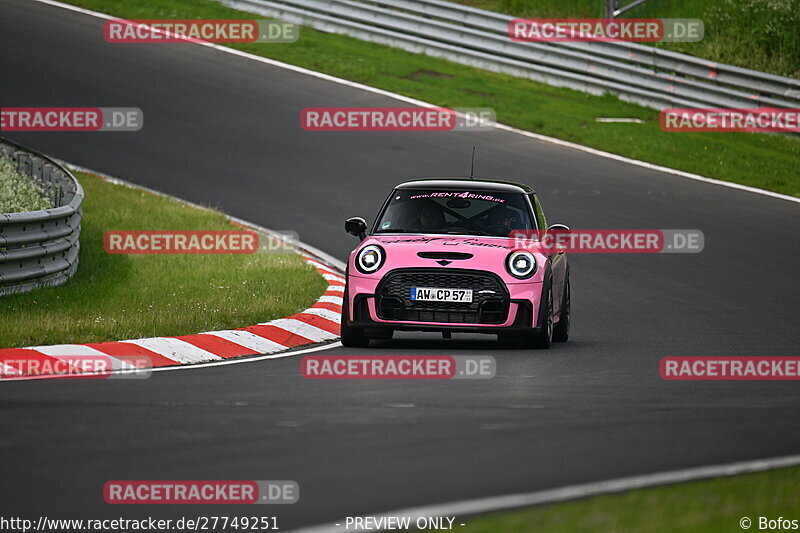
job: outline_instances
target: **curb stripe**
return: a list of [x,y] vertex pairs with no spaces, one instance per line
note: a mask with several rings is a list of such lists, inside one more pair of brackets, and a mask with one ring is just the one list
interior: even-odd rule
[[319,342],[335,338],[337,335],[327,330],[315,326],[304,321],[296,320],[294,316],[286,319],[278,319],[273,322],[276,326],[289,331],[303,336],[310,339],[315,342]]
[[178,363],[182,364],[186,364],[223,359],[218,356],[177,338],[170,338],[150,338],[131,340],[129,342],[144,347]]
[[335,337],[340,334],[340,324],[314,314],[300,313],[291,317],[306,324],[323,330]]
[[302,312],[301,314],[310,314],[318,316],[326,319],[340,325],[341,311],[337,312],[327,309],[317,307],[313,307]]
[[291,348],[312,344],[317,341],[310,338],[270,323],[260,325],[256,325],[244,329],[269,341],[277,343],[286,347]]
[[[77,368],[70,363],[76,362],[76,357],[84,357],[101,356],[109,359],[112,369],[134,369],[135,367],[130,363],[99,351],[90,346],[81,344],[61,344],[63,345],[42,346],[31,348],[38,352],[69,364],[73,368]],[[78,370],[77,373],[82,373]]]
[[241,345],[226,339],[212,335],[204,334],[197,334],[195,335],[181,336],[177,338],[193,345],[206,351],[224,358],[236,357],[246,355],[251,355],[255,353],[250,349]]
[[39,366],[43,365],[47,365],[51,367],[59,361],[56,358],[48,356],[31,349],[23,348],[11,348],[13,349],[0,350],[0,361],[3,365],[14,369],[18,375],[36,375],[28,371],[23,365],[23,360],[28,361],[35,361]]
[[[342,309],[342,303],[321,302],[315,305],[310,309],[314,309],[329,310],[334,312],[338,315],[341,315]],[[339,322],[339,317],[337,317],[336,321]]]
[[170,366],[174,365],[175,361],[145,348],[132,343],[124,342],[91,343],[86,345],[92,347],[101,352],[113,356],[144,356],[149,358],[153,367]]
[[106,355],[91,347],[86,345],[76,344],[59,344],[61,345],[41,346],[36,346],[25,349],[34,350],[39,353],[53,357],[66,356],[83,356]]
[[[92,353],[90,348],[81,347],[80,345],[56,345],[52,346],[40,346],[27,348],[23,349],[42,355],[56,362],[57,361],[67,365],[70,373],[77,374],[81,372],[79,368],[74,365],[74,356],[87,355],[85,356],[98,355],[96,352]],[[73,355],[73,361],[62,356]],[[37,372],[29,374],[33,375],[40,374]]]
[[288,346],[283,345],[260,336],[245,330],[223,330],[225,331],[208,332],[205,334],[216,336],[230,341],[254,351],[252,353],[265,354],[285,350]]

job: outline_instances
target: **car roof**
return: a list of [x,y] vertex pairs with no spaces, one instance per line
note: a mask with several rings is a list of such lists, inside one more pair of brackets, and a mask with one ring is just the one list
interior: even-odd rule
[[488,179],[454,178],[425,178],[404,182],[396,186],[396,189],[442,189],[446,190],[455,189],[459,190],[466,189],[478,189],[490,191],[528,194],[535,192],[533,188],[528,185],[507,181]]

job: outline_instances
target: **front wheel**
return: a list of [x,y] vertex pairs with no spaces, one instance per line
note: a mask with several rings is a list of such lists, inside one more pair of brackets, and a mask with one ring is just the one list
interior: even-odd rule
[[340,339],[343,346],[348,347],[367,347],[369,344],[369,338],[366,334],[364,328],[351,326],[348,323],[349,310],[347,290],[345,290],[340,325]]
[[533,339],[533,347],[541,349],[548,349],[551,347],[553,340],[553,305],[552,284],[550,283],[546,290],[545,303],[545,309],[543,315],[543,322],[541,325],[539,333],[536,334]]

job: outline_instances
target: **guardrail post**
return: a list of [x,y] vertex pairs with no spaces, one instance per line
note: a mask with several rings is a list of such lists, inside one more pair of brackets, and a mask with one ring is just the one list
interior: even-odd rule
[[604,18],[608,19],[615,18],[614,12],[617,10],[618,0],[605,0],[605,7]]

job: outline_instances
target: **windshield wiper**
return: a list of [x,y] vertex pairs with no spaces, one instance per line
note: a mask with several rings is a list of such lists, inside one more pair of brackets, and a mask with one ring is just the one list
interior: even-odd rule
[[475,230],[456,230],[454,231],[449,231],[444,233],[451,234],[476,235],[477,236],[490,236],[490,234],[481,231]]

